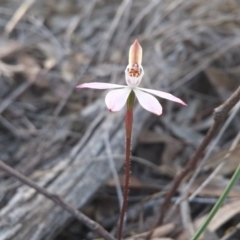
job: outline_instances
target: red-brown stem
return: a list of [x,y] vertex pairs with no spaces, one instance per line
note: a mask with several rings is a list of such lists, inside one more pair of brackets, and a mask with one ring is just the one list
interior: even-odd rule
[[133,104],[135,95],[132,92],[129,97],[127,104],[127,107],[125,119],[126,142],[126,146],[125,153],[126,151],[125,168],[125,175],[124,192],[123,201],[120,216],[118,234],[118,240],[122,240],[122,235],[124,222],[124,218],[127,207],[128,196],[129,190],[129,185],[131,170],[131,157],[130,159],[131,153],[131,141],[132,133],[133,113]]

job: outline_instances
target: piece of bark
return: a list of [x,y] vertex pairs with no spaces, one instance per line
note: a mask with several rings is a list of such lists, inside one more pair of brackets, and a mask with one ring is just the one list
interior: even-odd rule
[[[82,113],[82,117],[90,122],[89,127],[90,131],[87,130],[80,143],[77,144],[68,155],[59,157],[54,166],[51,164],[35,172],[29,177],[40,185],[45,187],[52,192],[61,195],[68,201],[76,207],[81,209],[98,189],[104,184],[111,174],[107,159],[105,161],[96,159],[100,156],[106,155],[104,143],[105,134],[108,134],[113,154],[123,154],[125,141],[124,136],[124,110],[117,113],[108,113],[104,105],[104,101],[97,101]],[[69,222],[72,218],[72,216],[43,196],[36,194],[34,190],[26,186],[20,186],[12,198],[0,211],[0,240],[14,239],[15,240],[49,240],[54,238]],[[137,106],[134,113],[135,119],[133,128],[133,147],[141,132],[143,125],[150,113]],[[118,159],[115,163],[118,169],[123,165],[123,161]],[[95,126],[91,124],[97,118],[99,114],[102,114]]]

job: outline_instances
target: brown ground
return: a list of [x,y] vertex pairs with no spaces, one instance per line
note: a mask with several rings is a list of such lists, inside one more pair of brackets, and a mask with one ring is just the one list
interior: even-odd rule
[[[122,1],[98,0],[56,0],[34,1],[0,0],[0,159],[44,187],[63,196],[75,206],[114,234],[119,214],[119,199],[116,193],[116,182],[113,178],[109,162],[109,148],[111,149],[110,160],[115,162],[121,182],[124,176],[124,136],[123,121],[124,111],[114,114],[106,110],[103,91],[81,90],[75,89],[76,85],[85,82],[97,81],[124,84],[124,70],[127,64],[129,47],[136,37],[143,47],[143,64],[145,75],[142,83],[144,87],[168,91],[181,98],[189,105],[186,107],[161,99],[164,111],[163,116],[157,117],[136,106],[134,123],[132,172],[127,223],[124,234],[129,237],[149,230],[159,213],[159,206],[175,175],[183,168],[190,157],[198,147],[212,123],[212,115],[214,108],[220,105],[239,86],[240,42],[240,3],[236,0],[187,0],[183,1],[161,0]],[[204,219],[223,190],[239,162],[240,151],[239,138],[240,120],[238,103],[231,113],[229,119],[206,151],[197,170],[199,173],[191,184],[194,173],[189,174],[172,200],[172,205],[158,236],[178,240],[190,239],[195,227]],[[0,240],[37,240],[96,239],[95,235],[65,212],[44,198],[36,194],[4,173],[0,171]],[[238,184],[232,191],[226,203],[211,224],[205,235],[205,240],[229,240],[240,239],[240,203],[240,189]],[[208,184],[197,192],[196,191],[206,179]],[[190,201],[180,200],[183,196],[190,196]]]

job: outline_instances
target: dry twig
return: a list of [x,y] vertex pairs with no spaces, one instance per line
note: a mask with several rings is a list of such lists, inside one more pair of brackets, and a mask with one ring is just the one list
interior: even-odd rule
[[60,206],[71,214],[78,220],[85,225],[90,229],[107,240],[115,240],[115,238],[108,233],[102,226],[95,222],[79,211],[73,206],[67,202],[64,198],[58,195],[54,194],[51,193],[28,178],[15,170],[0,160],[0,169],[2,170],[11,176],[15,177],[17,179],[21,182],[36,190],[39,193],[43,195],[54,202],[55,203]]
[[18,97],[30,87],[33,83],[33,81],[27,81],[23,83],[10,94],[9,95],[6,99],[1,102],[0,107],[0,113],[1,115],[3,111]]
[[161,224],[162,224],[164,217],[169,207],[172,196],[173,197],[182,181],[187,175],[187,174],[195,168],[199,160],[203,154],[205,150],[217,132],[222,123],[225,121],[231,109],[237,104],[240,99],[240,86],[225,102],[214,110],[214,122],[208,131],[208,132],[199,147],[195,153],[190,159],[184,169],[174,178],[173,183],[171,188],[167,194],[163,202],[160,207],[160,214],[159,218],[155,224],[149,235],[148,234],[147,239],[151,239],[152,234],[155,227]]

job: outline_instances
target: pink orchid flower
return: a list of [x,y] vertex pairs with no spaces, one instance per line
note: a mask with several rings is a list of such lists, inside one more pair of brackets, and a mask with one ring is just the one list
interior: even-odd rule
[[145,109],[157,115],[162,115],[162,107],[158,100],[150,94],[172,101],[177,102],[183,105],[186,105],[182,100],[168,93],[156,90],[149,89],[143,88],[138,87],[141,82],[144,72],[142,65],[141,66],[142,60],[142,48],[137,39],[131,46],[129,52],[129,63],[125,71],[125,76],[127,85],[123,85],[99,82],[85,83],[77,86],[77,88],[107,89],[117,89],[108,92],[105,98],[105,102],[109,110],[114,112],[122,109],[126,103],[129,95],[133,90],[141,106]]

